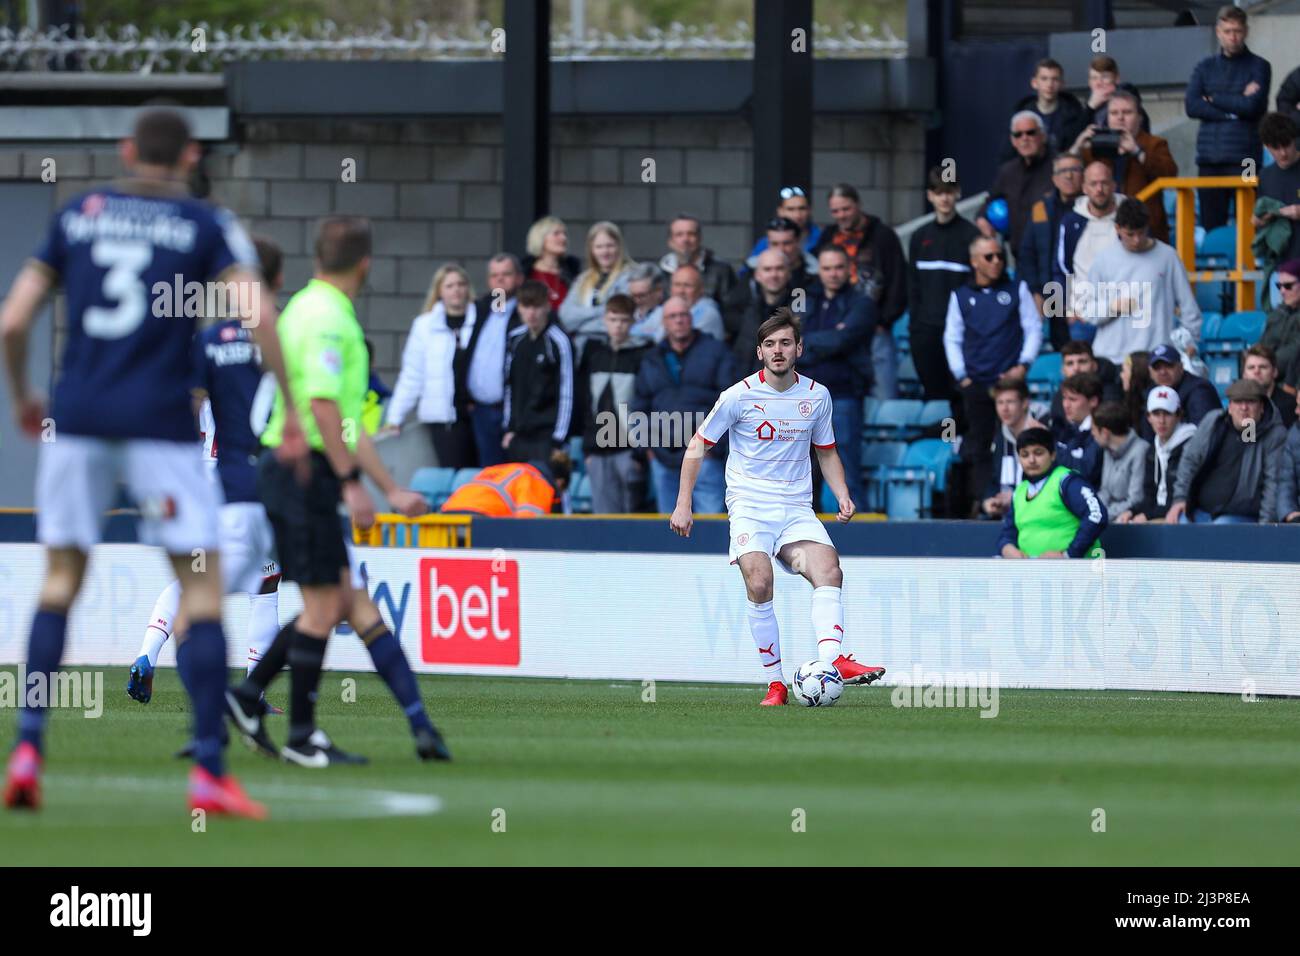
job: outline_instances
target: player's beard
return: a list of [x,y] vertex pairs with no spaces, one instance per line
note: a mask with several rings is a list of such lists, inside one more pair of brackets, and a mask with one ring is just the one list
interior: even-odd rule
[[790,375],[793,370],[795,362],[794,358],[787,358],[783,364],[781,369],[774,368],[770,359],[763,359],[763,365],[768,375],[775,376],[781,376]]

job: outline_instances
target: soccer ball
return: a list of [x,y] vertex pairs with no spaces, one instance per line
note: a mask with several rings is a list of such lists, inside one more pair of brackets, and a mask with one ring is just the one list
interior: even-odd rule
[[818,660],[814,660],[800,666],[795,672],[792,683],[792,689],[795,699],[806,707],[831,706],[839,699],[843,689],[843,681],[837,670],[831,664]]

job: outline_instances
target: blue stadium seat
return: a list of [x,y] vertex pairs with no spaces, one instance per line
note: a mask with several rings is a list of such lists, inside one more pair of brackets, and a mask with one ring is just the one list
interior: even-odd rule
[[863,511],[884,511],[885,499],[883,480],[885,468],[901,463],[908,447],[904,441],[876,441],[864,443],[862,455],[863,479],[867,499]]
[[1205,312],[1221,312],[1229,303],[1229,284],[1225,282],[1198,282],[1193,285],[1193,290],[1198,306]]
[[1217,339],[1239,341],[1248,346],[1255,344],[1261,338],[1267,319],[1266,313],[1260,311],[1235,312],[1224,317],[1218,331]]
[[908,399],[919,399],[923,394],[923,389],[918,376],[912,356],[910,352],[900,357],[898,372],[898,388],[900,395]]
[[462,468],[455,471],[451,487],[451,491],[455,491],[476,477],[480,469],[479,468]]
[[452,468],[427,467],[418,469],[412,477],[410,486],[411,490],[421,493],[428,501],[431,508],[438,509],[450,495],[455,472]]
[[1239,377],[1239,353],[1235,351],[1213,352],[1203,348],[1201,356],[1207,367],[1207,378],[1219,389],[1221,401],[1225,396],[1227,387]]
[[952,416],[952,409],[949,400],[931,400],[925,402],[917,421],[919,427],[924,428],[937,425]]
[[892,326],[892,333],[895,343],[899,345],[901,352],[905,342],[910,353],[910,314],[905,311],[900,318],[895,321]]
[[867,433],[882,438],[904,437],[915,432],[925,404],[917,399],[895,399],[882,402],[876,409],[873,417],[867,424]]
[[1034,360],[1026,377],[1026,381],[1032,397],[1043,400],[1049,400],[1059,386],[1062,376],[1062,356],[1058,353],[1046,353],[1040,355]]
[[1218,338],[1223,316],[1219,311],[1202,312],[1202,324],[1200,336],[1202,342],[1214,340]]
[[1236,261],[1236,227],[1234,221],[1209,231],[1197,249],[1197,266],[1203,268],[1234,269]]
[[592,495],[590,477],[584,473],[577,478],[570,491],[570,503],[574,513],[590,513],[592,509]]
[[874,416],[880,404],[880,400],[872,396],[866,396],[863,400],[863,418],[864,426],[872,422]]
[[947,476],[953,455],[951,444],[940,439],[923,439],[909,445],[900,465],[885,468],[887,514],[893,520],[904,520],[926,517],[932,512],[933,492],[946,490]]

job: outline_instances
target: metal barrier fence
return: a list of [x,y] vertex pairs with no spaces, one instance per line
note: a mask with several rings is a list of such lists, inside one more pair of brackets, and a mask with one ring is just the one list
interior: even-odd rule
[[[128,25],[112,31],[101,25],[91,34],[81,27],[70,33],[60,29],[0,29],[0,71],[33,70],[77,70],[81,72],[180,73],[220,72],[227,63],[258,59],[317,60],[399,60],[495,58],[503,54],[503,29],[486,21],[461,32],[443,32],[424,21],[415,21],[399,31],[386,23],[371,31],[327,21],[286,28],[257,23],[226,28],[183,22],[174,32],[157,29],[147,33]],[[741,22],[728,31],[677,24],[620,35],[592,30],[579,37],[557,30],[551,36],[551,56],[559,61],[594,58],[745,58],[753,55],[753,35],[749,24]],[[880,28],[861,23],[836,27],[814,24],[811,48],[819,58],[905,57],[908,45],[886,24]]]

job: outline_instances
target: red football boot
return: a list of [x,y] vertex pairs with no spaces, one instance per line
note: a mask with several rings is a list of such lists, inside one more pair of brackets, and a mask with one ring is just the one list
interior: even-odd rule
[[196,766],[191,771],[189,779],[189,804],[191,810],[202,810],[206,812],[258,820],[266,819],[268,815],[266,807],[248,797],[244,792],[236,779],[230,774],[217,778],[201,767]]
[[774,681],[769,684],[767,693],[763,700],[760,702],[760,706],[782,706],[787,704],[788,700],[788,690],[785,684],[780,681]]
[[853,655],[840,655],[833,663],[833,667],[838,671],[845,685],[856,684],[870,684],[880,679],[886,672],[886,668],[879,666],[868,666],[860,664],[853,659]]
[[40,785],[40,773],[42,758],[34,746],[28,742],[22,742],[14,750],[9,761],[3,798],[6,808],[38,810],[41,802]]

